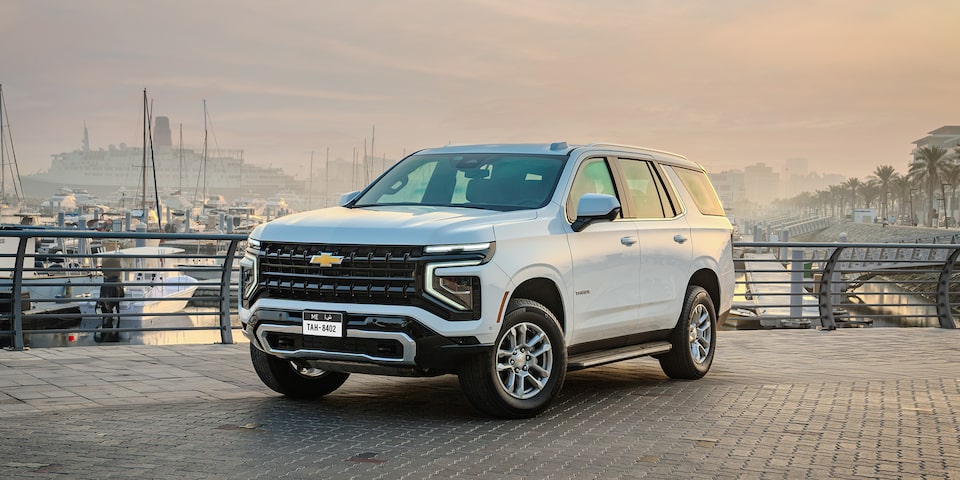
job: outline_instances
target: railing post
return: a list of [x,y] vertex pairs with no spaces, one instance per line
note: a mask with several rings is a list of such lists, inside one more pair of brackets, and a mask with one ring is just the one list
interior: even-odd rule
[[833,277],[836,272],[839,260],[843,247],[838,246],[834,250],[824,265],[822,276],[820,281],[819,292],[819,310],[822,330],[836,330],[836,325],[833,313],[833,294],[834,284]]
[[12,277],[13,282],[12,287],[12,314],[14,335],[13,342],[13,350],[22,351],[25,345],[23,327],[23,316],[22,291],[24,260],[27,242],[27,237],[20,237],[19,239],[14,269]]
[[960,248],[955,248],[946,261],[940,273],[937,284],[936,307],[938,318],[941,328],[957,328],[956,323],[952,317],[949,294],[950,295],[949,287],[954,268],[960,255]]
[[803,318],[803,295],[804,291],[803,286],[804,264],[803,266],[804,252],[802,249],[793,249],[791,255],[791,270],[790,293],[790,316],[799,320]]
[[230,299],[231,275],[238,242],[237,240],[230,240],[228,245],[223,264],[221,281],[220,286],[220,319],[221,341],[224,344],[233,344],[231,320],[230,315],[231,308],[230,303]]

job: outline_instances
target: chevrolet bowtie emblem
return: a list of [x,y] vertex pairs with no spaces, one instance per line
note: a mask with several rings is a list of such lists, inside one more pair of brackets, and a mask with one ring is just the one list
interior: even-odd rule
[[334,265],[338,265],[342,263],[344,256],[336,256],[326,252],[322,252],[321,254],[317,255],[313,255],[310,259],[310,264],[318,265],[321,267],[328,267]]

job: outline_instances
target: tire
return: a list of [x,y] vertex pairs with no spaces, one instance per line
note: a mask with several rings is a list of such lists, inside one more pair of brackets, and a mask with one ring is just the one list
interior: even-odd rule
[[661,367],[665,374],[674,379],[700,379],[709,371],[715,354],[717,326],[717,315],[711,298],[704,288],[692,284],[687,290],[683,308],[677,324],[670,337],[672,348],[670,352],[658,357]]
[[263,383],[271,389],[288,397],[309,399],[324,396],[334,391],[342,385],[349,377],[349,373],[332,372],[311,368],[303,364],[299,365],[295,362],[270,355],[258,349],[251,343],[250,350],[252,362],[256,372]]
[[561,389],[565,377],[567,358],[565,340],[556,317],[544,306],[534,301],[525,299],[515,299],[510,301],[503,325],[492,350],[468,360],[458,371],[459,383],[468,400],[481,412],[490,416],[509,419],[531,418],[546,409]]

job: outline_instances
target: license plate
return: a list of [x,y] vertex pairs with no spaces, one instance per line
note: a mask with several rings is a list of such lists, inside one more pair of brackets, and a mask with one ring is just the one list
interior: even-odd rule
[[304,311],[302,314],[303,334],[311,336],[340,337],[344,337],[343,314],[338,312],[320,312]]

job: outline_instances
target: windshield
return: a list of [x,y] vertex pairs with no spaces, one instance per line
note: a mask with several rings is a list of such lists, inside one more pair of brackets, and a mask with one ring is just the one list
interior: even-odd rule
[[353,203],[354,208],[383,205],[455,206],[496,210],[516,210],[542,207],[549,202],[567,157],[562,155],[486,154],[475,153],[471,154],[433,154],[413,155],[401,161],[370,187]]

